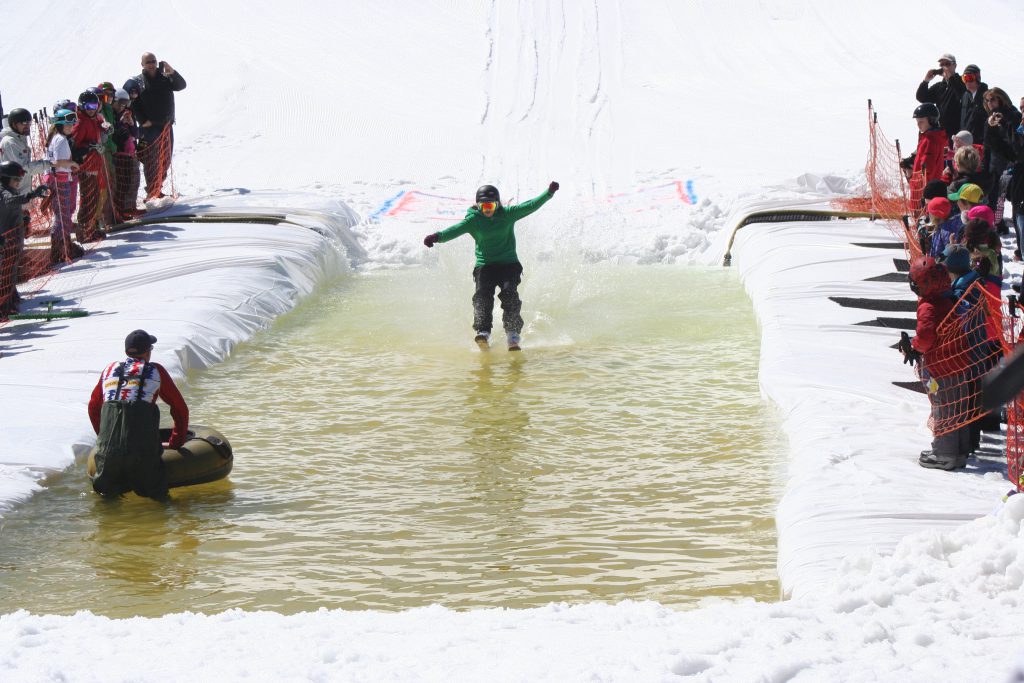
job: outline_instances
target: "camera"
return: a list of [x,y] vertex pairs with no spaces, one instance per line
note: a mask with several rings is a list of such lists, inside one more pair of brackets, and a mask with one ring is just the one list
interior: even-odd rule
[[158,68],[162,70],[165,69],[166,65],[166,62],[162,61],[161,60],[158,64]]

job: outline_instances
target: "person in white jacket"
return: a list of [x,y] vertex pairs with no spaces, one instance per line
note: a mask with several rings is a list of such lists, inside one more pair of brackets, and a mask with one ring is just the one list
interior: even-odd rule
[[0,131],[0,161],[12,161],[18,163],[25,171],[25,175],[18,186],[18,193],[22,195],[27,194],[32,188],[32,176],[49,173],[54,166],[45,158],[36,160],[32,159],[30,143],[30,129],[32,121],[31,113],[22,108],[18,108],[11,111],[8,116],[8,127]]

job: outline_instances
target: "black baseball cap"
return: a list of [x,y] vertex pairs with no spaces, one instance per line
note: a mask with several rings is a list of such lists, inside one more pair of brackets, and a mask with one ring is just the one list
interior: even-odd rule
[[151,350],[152,346],[157,342],[157,338],[143,330],[138,329],[131,332],[125,339],[125,352],[130,355],[142,355]]

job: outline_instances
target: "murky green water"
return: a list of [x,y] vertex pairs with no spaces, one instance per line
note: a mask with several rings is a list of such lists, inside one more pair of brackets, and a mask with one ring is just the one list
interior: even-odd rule
[[175,491],[168,505],[129,496],[113,503],[92,495],[81,464],[1,521],[0,613],[20,608],[59,614],[85,609],[116,616],[237,607],[293,612],[321,607],[392,610],[437,603],[457,608],[488,606],[529,607],[556,601],[652,599],[679,605],[712,595],[776,599],[774,512],[779,465],[785,446],[775,417],[759,396],[757,382],[758,336],[750,305],[732,273],[715,269],[592,265],[545,277],[544,265],[522,287],[528,326],[522,354],[479,353],[472,343],[469,273],[442,268],[364,273],[338,282],[212,369],[192,376],[186,393],[195,423],[214,425],[232,441],[237,459],[230,480]]

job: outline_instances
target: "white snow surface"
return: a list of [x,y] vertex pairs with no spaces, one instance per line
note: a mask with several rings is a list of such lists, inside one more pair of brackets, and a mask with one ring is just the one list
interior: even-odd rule
[[[517,234],[526,258],[559,258],[576,249],[588,259],[656,263],[719,263],[733,222],[751,208],[821,205],[863,183],[867,98],[873,98],[888,134],[913,147],[913,94],[920,77],[944,51],[982,66],[984,80],[1019,96],[1016,54],[990,35],[1021,36],[1024,7],[1008,1],[905,3],[702,1],[662,3],[430,0],[414,3],[281,4],[166,2],[126,12],[123,4],[97,0],[71,22],[59,3],[46,0],[17,8],[19,33],[46,39],[0,44],[4,106],[38,108],[107,78],[120,85],[148,49],[180,70],[189,87],[177,96],[175,174],[182,199],[171,211],[268,211],[288,216],[282,225],[168,223],[121,233],[49,282],[47,291],[91,312],[90,317],[0,329],[0,514],[41,489],[47,474],[67,468],[93,441],[84,405],[98,371],[131,328],[143,327],[159,336],[156,358],[178,378],[223,359],[234,347],[342,270],[430,264],[439,256],[422,248],[421,236],[455,221],[481,182],[498,183],[506,200],[532,198],[556,178],[563,190]],[[834,305],[827,296],[912,299],[905,284],[863,281],[890,271],[898,251],[850,246],[894,239],[882,224],[851,222],[755,224],[739,231],[732,252],[763,330],[760,381],[765,396],[779,406],[793,452],[778,513],[780,580],[789,598],[780,602],[711,601],[686,611],[641,601],[456,612],[438,606],[396,613],[366,612],[171,614],[155,619],[112,620],[83,611],[71,616],[0,614],[0,680],[394,680],[995,681],[1007,679],[1024,647],[1024,495],[1000,500],[1010,486],[993,462],[951,474],[920,469],[915,456],[928,442],[925,399],[890,383],[913,378],[892,348],[894,331],[854,325],[875,314]],[[53,45],[71,45],[92,34],[117,37],[69,59],[51,59]]]

